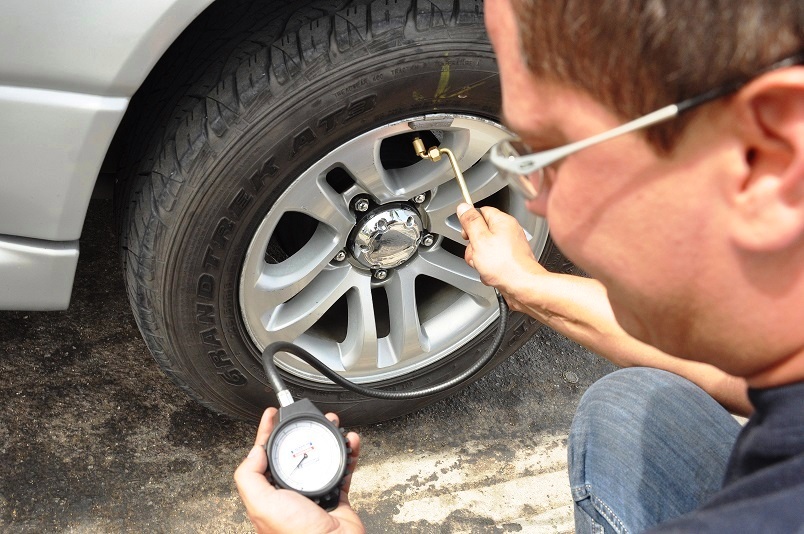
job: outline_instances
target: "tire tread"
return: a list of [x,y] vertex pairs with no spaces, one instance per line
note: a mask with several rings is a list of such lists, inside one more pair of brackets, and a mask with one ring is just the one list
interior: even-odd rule
[[[234,135],[247,126],[249,113],[257,104],[280,96],[310,69],[336,67],[346,51],[353,57],[370,53],[373,37],[397,32],[400,38],[417,39],[431,30],[450,26],[482,24],[482,3],[477,1],[366,0],[348,3],[328,1],[314,2],[290,15],[281,30],[277,30],[277,22],[263,16],[263,28],[256,28],[249,11],[256,3],[229,22],[233,27],[225,28],[211,23],[196,30],[195,39],[210,41],[199,47],[184,45],[179,49],[187,54],[187,65],[168,64],[194,72],[160,79],[150,88],[151,94],[142,101],[156,103],[159,120],[156,127],[138,124],[130,130],[143,141],[142,156],[129,164],[129,178],[121,189],[122,220],[120,225],[121,245],[127,290],[138,326],[156,361],[168,377],[191,397],[211,410],[242,418],[252,416],[215,394],[193,370],[174,356],[162,293],[165,264],[162,259],[169,247],[167,237],[174,229],[176,208],[190,195],[195,185],[188,182],[199,156],[207,152],[215,153]],[[521,346],[523,335],[535,326],[532,320],[520,317],[513,336],[507,341],[508,347]],[[347,410],[354,415],[366,409],[354,403]]]

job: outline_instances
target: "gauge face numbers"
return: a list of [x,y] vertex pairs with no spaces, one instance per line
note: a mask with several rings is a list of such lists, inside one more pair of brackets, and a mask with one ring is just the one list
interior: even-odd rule
[[309,419],[296,419],[289,422],[276,430],[270,455],[270,462],[275,475],[286,485],[300,492],[312,493],[329,490],[338,480],[344,460],[344,451],[338,438],[331,429],[318,421]]

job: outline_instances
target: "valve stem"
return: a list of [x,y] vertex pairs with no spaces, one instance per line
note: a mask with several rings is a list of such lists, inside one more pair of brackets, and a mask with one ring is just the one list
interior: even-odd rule
[[428,149],[426,149],[423,141],[419,137],[413,138],[413,145],[415,153],[423,159],[429,159],[435,162],[440,160],[442,154],[446,154],[452,167],[461,190],[464,199],[469,205],[473,205],[464,177],[458,165],[457,160],[451,150],[447,148],[442,148],[434,146]]

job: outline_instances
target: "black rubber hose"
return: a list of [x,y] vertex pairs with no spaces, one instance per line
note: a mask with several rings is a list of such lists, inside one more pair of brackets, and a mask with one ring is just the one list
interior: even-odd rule
[[277,392],[286,389],[273,363],[273,358],[277,352],[287,352],[299,358],[314,368],[334,383],[344,388],[364,396],[388,400],[404,400],[423,397],[444,391],[459,384],[473,376],[489,363],[499,349],[507,329],[508,315],[508,307],[503,297],[495,290],[499,305],[500,313],[497,330],[491,345],[483,356],[470,367],[460,374],[443,383],[413,391],[391,391],[375,389],[356,384],[342,377],[329,368],[307,351],[289,342],[275,342],[268,345],[261,355],[262,362],[272,386]]
[[[272,347],[278,343],[275,343],[270,345],[263,351],[261,359],[265,373],[271,387],[276,394],[287,389],[273,361],[273,356],[280,350],[287,350],[283,349],[274,350]],[[301,351],[302,349],[294,345],[290,345]]]

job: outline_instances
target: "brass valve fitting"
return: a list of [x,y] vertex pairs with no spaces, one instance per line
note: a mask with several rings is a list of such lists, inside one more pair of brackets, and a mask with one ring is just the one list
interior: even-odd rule
[[451,150],[447,148],[441,148],[434,146],[428,149],[426,149],[423,141],[419,137],[413,138],[413,145],[415,153],[423,159],[429,159],[435,162],[440,160],[442,154],[446,154],[452,167],[461,190],[464,199],[469,205],[473,205],[464,177],[458,165],[457,160]]

